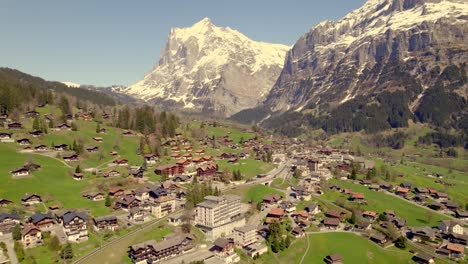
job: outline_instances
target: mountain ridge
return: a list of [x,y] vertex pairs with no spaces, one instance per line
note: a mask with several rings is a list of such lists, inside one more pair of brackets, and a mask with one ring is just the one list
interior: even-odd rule
[[[262,122],[267,127],[282,131],[282,126],[295,127],[297,134],[301,126],[310,126],[333,132],[357,131],[362,130],[371,131],[407,126],[409,118],[424,122],[433,122],[423,117],[420,105],[430,98],[435,98],[429,94],[442,89],[449,98],[462,97],[460,105],[449,111],[442,111],[448,122],[455,123],[459,122],[453,114],[458,113],[464,116],[467,96],[466,65],[468,54],[468,2],[453,0],[370,0],[360,8],[351,12],[339,21],[323,21],[300,37],[287,54],[284,67],[277,81],[262,105],[256,108],[238,113],[232,118],[246,122]],[[447,109],[441,102],[432,102],[442,109]],[[256,109],[264,115],[253,115]]]

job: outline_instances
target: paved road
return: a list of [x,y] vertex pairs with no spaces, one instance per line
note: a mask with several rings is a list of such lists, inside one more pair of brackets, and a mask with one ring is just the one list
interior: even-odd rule
[[14,249],[14,241],[12,237],[12,236],[11,232],[10,234],[7,234],[0,237],[0,241],[4,242],[6,244],[9,258],[10,258],[10,264],[18,264],[18,261],[16,253]]

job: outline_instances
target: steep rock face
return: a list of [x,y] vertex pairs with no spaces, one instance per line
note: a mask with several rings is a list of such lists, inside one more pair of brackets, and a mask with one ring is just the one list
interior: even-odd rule
[[270,90],[280,73],[284,62],[285,55],[289,47],[283,45],[266,43],[252,41],[244,35],[232,29],[217,27],[207,17],[189,28],[172,28],[167,43],[161,54],[160,60],[150,73],[146,74],[143,80],[128,88],[125,92],[140,98],[146,101],[153,102],[167,108],[182,109],[189,111],[211,113],[222,116],[229,116],[241,110],[253,107],[263,100]]
[[[264,103],[273,111],[283,112],[288,110],[301,111],[308,109],[319,109],[319,112],[327,111],[360,96],[370,97],[384,91],[403,90],[407,88],[405,83],[397,79],[390,80],[382,75],[389,64],[402,68],[422,85],[422,90],[412,96],[411,100],[412,108],[417,107],[418,101],[426,88],[432,86],[437,78],[433,77],[432,69],[438,68],[442,70],[449,65],[459,66],[468,61],[468,1],[460,0],[370,0],[360,8],[352,12],[338,22],[328,21],[322,22],[300,38],[287,55],[283,71]],[[466,84],[461,85],[459,93],[466,96]]]

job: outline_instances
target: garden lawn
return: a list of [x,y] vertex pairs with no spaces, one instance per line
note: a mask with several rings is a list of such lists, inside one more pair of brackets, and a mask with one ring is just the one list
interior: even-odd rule
[[[367,205],[361,205],[361,208],[382,213],[387,209],[394,210],[399,217],[406,219],[408,226],[436,226],[440,220],[449,219],[428,209],[419,207],[411,203],[383,192],[370,191],[366,186],[358,185],[348,181],[331,180],[330,182],[338,185],[344,188],[349,188],[356,192],[364,193]],[[339,198],[347,199],[349,196],[333,191],[328,191],[324,194],[323,198],[334,201]],[[432,213],[430,222],[428,224],[428,213]]]

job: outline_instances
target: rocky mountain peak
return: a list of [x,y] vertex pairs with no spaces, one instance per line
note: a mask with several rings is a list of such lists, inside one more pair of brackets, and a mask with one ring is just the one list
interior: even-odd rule
[[172,28],[158,64],[147,74],[143,80],[128,88],[127,93],[148,101],[167,107],[199,112],[208,112],[223,116],[228,116],[246,108],[255,106],[264,99],[276,80],[283,66],[285,55],[289,47],[282,45],[253,41],[241,33],[228,27],[218,27],[207,17],[189,27],[185,28]]

